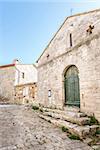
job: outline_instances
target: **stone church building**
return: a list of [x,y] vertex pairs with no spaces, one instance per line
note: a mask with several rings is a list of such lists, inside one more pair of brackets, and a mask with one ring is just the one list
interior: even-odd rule
[[100,9],[92,11],[74,15],[66,18],[66,19],[52,39],[47,46],[39,58],[37,62],[38,62],[38,92],[37,97],[38,95],[37,102],[46,107],[58,108],[62,109],[68,106],[77,107],[79,107],[82,112],[90,113],[94,114],[96,118],[100,120]]

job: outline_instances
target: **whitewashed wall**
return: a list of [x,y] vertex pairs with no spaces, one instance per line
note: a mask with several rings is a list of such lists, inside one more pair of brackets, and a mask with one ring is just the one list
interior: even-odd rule
[[[15,79],[15,85],[17,85],[31,83],[37,82],[37,70],[35,66],[33,65],[20,64],[16,64],[16,68]],[[23,72],[24,74],[24,79],[23,76]]]

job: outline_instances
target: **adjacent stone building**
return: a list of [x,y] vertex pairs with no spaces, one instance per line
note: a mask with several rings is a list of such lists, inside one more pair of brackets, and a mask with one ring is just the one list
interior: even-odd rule
[[52,39],[38,60],[38,97],[38,103],[46,107],[58,108],[63,109],[64,107],[71,106],[75,106],[80,107],[80,110],[87,113],[94,113],[95,117],[100,120],[100,9],[92,11],[74,15],[67,18]]
[[3,102],[14,103],[22,104],[25,103],[31,103],[36,99],[37,91],[37,70],[35,65],[30,64],[30,65],[18,63],[20,62],[18,60],[14,60],[13,64],[6,65],[0,66],[0,102],[5,103]]

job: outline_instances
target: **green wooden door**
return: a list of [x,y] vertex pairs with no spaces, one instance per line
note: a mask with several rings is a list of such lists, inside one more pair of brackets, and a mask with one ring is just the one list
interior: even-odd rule
[[80,92],[79,87],[79,82],[78,71],[76,67],[75,66],[71,66],[67,71],[65,74],[65,83],[64,81],[65,87],[65,104],[73,106],[71,105],[76,106],[78,106],[79,108],[80,104],[80,94],[79,90]]

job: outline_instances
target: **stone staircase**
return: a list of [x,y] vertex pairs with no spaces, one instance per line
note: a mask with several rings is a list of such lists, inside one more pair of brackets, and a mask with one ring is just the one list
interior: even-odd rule
[[62,127],[66,128],[68,132],[79,137],[80,139],[84,141],[88,144],[91,142],[93,142],[95,134],[96,134],[97,130],[99,130],[100,129],[100,125],[99,127],[98,123],[93,123],[93,121],[91,125],[91,118],[86,115],[85,113],[79,112],[79,109],[73,108],[65,108],[65,110],[52,109],[48,108],[43,108],[41,109],[40,110],[39,117],[51,123],[52,123],[57,126],[62,128]]

